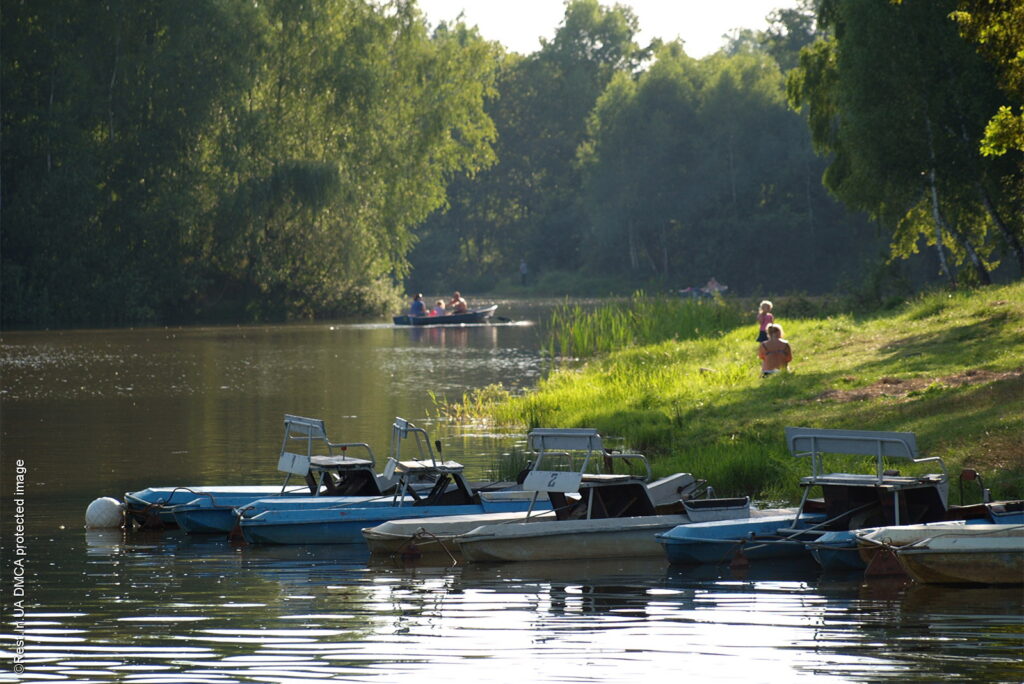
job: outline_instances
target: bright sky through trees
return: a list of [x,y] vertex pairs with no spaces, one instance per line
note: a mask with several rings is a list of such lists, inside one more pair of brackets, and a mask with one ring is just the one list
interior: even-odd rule
[[[656,36],[669,41],[678,37],[684,39],[687,55],[700,58],[718,50],[724,43],[722,36],[734,28],[765,29],[765,17],[774,9],[795,7],[798,3],[793,0],[610,0],[605,5],[623,4],[631,7],[640,20],[640,41],[648,41]],[[566,9],[560,0],[418,0],[418,4],[433,26],[440,21],[453,19],[463,12],[467,24],[478,26],[484,38],[501,42],[513,51],[526,54],[538,50],[540,37],[551,38]]]

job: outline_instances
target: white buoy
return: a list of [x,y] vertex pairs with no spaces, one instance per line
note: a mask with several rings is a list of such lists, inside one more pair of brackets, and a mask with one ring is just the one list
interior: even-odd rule
[[102,497],[91,502],[87,508],[85,516],[86,527],[90,529],[98,529],[119,528],[123,526],[123,504],[112,497]]

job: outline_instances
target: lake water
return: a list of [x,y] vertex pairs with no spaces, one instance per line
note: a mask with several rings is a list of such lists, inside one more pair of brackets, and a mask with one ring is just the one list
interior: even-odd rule
[[325,418],[332,440],[369,442],[380,459],[386,455],[390,421],[399,415],[427,428],[476,479],[489,477],[503,453],[522,445],[524,434],[436,420],[435,397],[458,398],[465,392],[497,381],[516,389],[533,386],[543,371],[540,324],[550,304],[503,302],[498,313],[517,322],[455,329],[406,329],[378,323],[97,331],[4,333],[0,345],[0,387],[3,628],[0,632],[0,681],[251,682],[344,681],[621,682],[682,680],[782,682],[812,678],[830,681],[955,681],[1016,682],[1024,680],[1024,593],[1018,588],[942,588],[850,575],[822,575],[812,563],[756,565],[741,574],[726,568],[674,568],[661,559],[577,563],[434,566],[371,561],[362,547],[258,547],[184,534],[84,530],[83,511],[93,498],[160,485],[281,482],[275,467],[284,412]]

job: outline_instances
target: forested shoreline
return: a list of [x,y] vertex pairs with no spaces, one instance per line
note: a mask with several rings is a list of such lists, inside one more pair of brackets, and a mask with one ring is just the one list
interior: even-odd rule
[[1019,63],[1021,7],[978,0],[808,0],[798,9],[772,12],[765,31],[735,31],[716,55],[694,60],[679,42],[638,45],[639,22],[629,9],[588,0],[570,0],[553,38],[527,56],[509,52],[455,19],[431,28],[412,0],[202,0],[162,3],[7,2],[2,15],[2,142],[0,273],[3,327],[115,326],[148,323],[228,322],[381,315],[400,305],[402,290],[517,288],[520,260],[529,263],[531,291],[557,295],[582,286],[599,295],[638,287],[672,289],[701,284],[713,275],[737,294],[856,291],[876,300],[928,283],[977,284],[1021,278],[1024,235],[1024,67]]

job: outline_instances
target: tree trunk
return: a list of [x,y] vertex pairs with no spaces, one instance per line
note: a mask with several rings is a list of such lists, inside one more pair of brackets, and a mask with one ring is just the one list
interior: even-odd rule
[[120,53],[121,31],[121,18],[119,15],[115,39],[113,66],[111,72],[111,76],[108,88],[108,129],[109,141],[113,144],[114,136],[114,107],[113,105],[114,93],[119,65]]
[[937,186],[937,179],[931,119],[926,114],[925,118],[929,155],[929,164],[928,177],[933,218],[935,223],[936,239],[936,247],[942,272],[949,280],[954,289],[957,285],[956,277],[946,258],[943,246],[943,233],[946,229],[946,223],[940,209]]
[[932,213],[935,225],[936,243],[936,248],[942,273],[949,280],[951,285],[955,288],[957,284],[955,275],[952,271],[946,257],[943,245],[943,233],[945,229],[945,221],[943,217],[939,206],[938,195],[935,179],[935,170],[933,166],[929,171],[929,179]]

